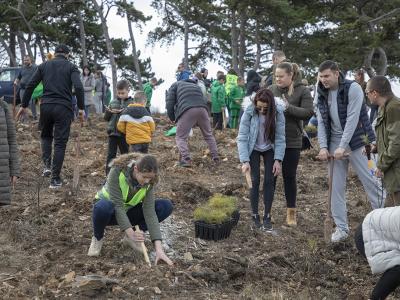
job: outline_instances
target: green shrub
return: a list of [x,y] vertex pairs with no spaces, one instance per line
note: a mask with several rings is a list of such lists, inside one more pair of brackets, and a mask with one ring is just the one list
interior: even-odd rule
[[235,197],[231,197],[220,194],[215,194],[214,196],[210,198],[208,204],[210,207],[224,211],[226,214],[230,216],[236,209],[237,211],[237,200]]
[[209,224],[220,224],[229,220],[236,209],[237,211],[237,201],[235,197],[231,197],[220,194],[216,194],[212,197],[211,197],[207,203],[195,209],[194,214],[194,219],[197,221],[203,221]]
[[317,127],[313,125],[308,125],[304,127],[304,130],[308,133],[317,133]]

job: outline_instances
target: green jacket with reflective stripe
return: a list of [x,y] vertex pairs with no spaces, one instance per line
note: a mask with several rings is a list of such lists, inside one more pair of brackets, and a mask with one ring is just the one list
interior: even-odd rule
[[115,209],[115,214],[117,222],[123,231],[132,227],[126,211],[142,202],[143,213],[150,235],[152,241],[162,239],[159,223],[155,210],[155,202],[152,186],[144,187],[139,187],[137,182],[130,176],[133,166],[123,169],[116,167],[112,167],[108,176],[105,186],[96,194],[96,199],[103,199],[113,202]]

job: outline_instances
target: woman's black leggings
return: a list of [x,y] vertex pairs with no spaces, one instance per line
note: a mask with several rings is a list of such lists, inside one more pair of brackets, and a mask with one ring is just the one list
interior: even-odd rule
[[252,187],[250,191],[250,197],[252,212],[254,214],[258,214],[259,195],[260,177],[260,161],[261,156],[263,157],[264,167],[264,179],[263,194],[265,210],[265,216],[269,216],[271,210],[274,194],[274,176],[272,172],[274,161],[274,154],[273,150],[269,150],[264,152],[253,150],[250,157],[250,165],[251,171]]
[[[282,173],[284,184],[284,188],[287,205],[288,208],[296,208],[297,188],[297,177],[296,179],[297,169],[300,157],[300,149],[294,148],[286,148],[284,158],[282,162]],[[277,177],[275,176],[274,187],[276,187],[276,183]]]

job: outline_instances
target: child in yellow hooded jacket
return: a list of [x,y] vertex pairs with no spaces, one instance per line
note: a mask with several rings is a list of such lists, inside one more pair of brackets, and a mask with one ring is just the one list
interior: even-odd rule
[[134,103],[128,105],[128,106],[122,113],[120,117],[117,125],[117,129],[125,135],[126,141],[130,146],[130,151],[135,152],[148,153],[149,144],[151,143],[152,135],[155,130],[155,124],[153,119],[148,111],[145,106],[146,101],[146,97],[144,92],[140,91],[135,93],[134,99]]

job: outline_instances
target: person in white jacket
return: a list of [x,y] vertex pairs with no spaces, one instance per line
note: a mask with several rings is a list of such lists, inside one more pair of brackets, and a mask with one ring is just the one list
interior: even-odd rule
[[355,243],[358,250],[368,261],[370,267],[373,274],[383,274],[377,283],[372,292],[370,299],[384,299],[396,289],[400,284],[400,206],[395,207],[376,209],[370,212],[364,219],[355,232]]

